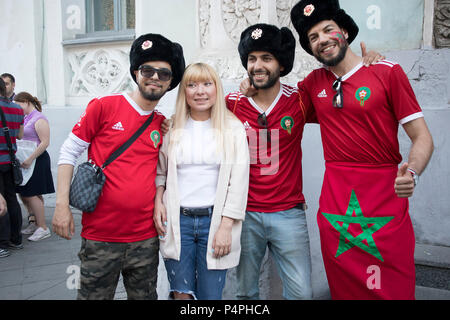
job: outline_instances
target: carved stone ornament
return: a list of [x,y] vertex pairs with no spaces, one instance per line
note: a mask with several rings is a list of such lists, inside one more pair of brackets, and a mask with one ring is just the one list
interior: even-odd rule
[[[221,51],[209,50],[207,38],[209,34],[211,25],[220,22],[211,20],[211,10],[219,9],[211,7],[210,0],[200,0],[199,17],[199,29],[202,48],[201,52],[195,59],[209,64],[216,69],[221,79],[235,82],[239,82],[247,76],[247,72],[242,65],[237,49],[237,44],[240,38],[241,32],[249,26],[260,22],[261,8],[261,0],[253,0],[249,1],[237,0],[221,0],[222,8],[222,22],[227,35],[233,40],[236,45],[231,47],[226,47]],[[295,85],[313,70],[321,66],[319,62],[313,57],[309,55],[298,46],[294,65],[293,69],[289,75],[280,79],[283,83]],[[299,0],[276,0],[276,7],[279,27],[289,27],[293,32],[294,36],[298,39],[298,36],[291,23],[290,16],[290,12],[292,8]],[[261,36],[259,31],[254,30],[253,36],[256,40]]]
[[210,12],[211,7],[210,2],[210,0],[200,0],[199,11],[199,16],[200,40],[202,48],[207,46],[207,39],[209,34]]
[[280,28],[281,27],[286,27],[290,28],[293,32],[294,36],[298,37],[297,36],[297,32],[295,32],[294,28],[291,21],[290,14],[291,10],[293,7],[298,1],[299,0],[277,0],[276,4],[277,10],[277,15]]
[[73,73],[70,84],[69,96],[98,96],[123,92],[128,90],[132,90],[134,83],[129,74],[128,65],[128,51],[117,49],[86,49],[82,50],[74,50],[68,54],[69,65]]
[[[239,55],[234,52],[226,52],[225,54],[209,53],[200,54],[196,59],[197,61],[207,63],[217,70],[219,77],[224,80],[229,80],[239,82],[248,77],[247,72],[242,65]],[[296,53],[294,65],[292,71],[286,76],[281,78],[281,82],[286,84],[295,85],[302,80],[313,70],[322,66],[314,57],[310,55],[300,48]]]
[[222,0],[222,16],[225,29],[231,39],[236,42],[239,42],[241,33],[249,26],[255,24],[259,22],[261,5],[261,0]]
[[298,82],[303,80],[309,73],[315,69],[319,68],[323,65],[317,61],[314,57],[306,53],[301,47],[296,50],[296,54],[292,71],[285,77],[281,78],[281,82],[287,84],[291,85],[296,86]]
[[229,52],[226,54],[204,53],[197,57],[196,61],[206,63],[210,65],[217,71],[220,78],[224,80],[230,80],[239,81],[243,79],[247,76],[247,72],[243,67],[239,56],[236,48],[236,52]]
[[450,47],[450,0],[438,0],[435,8],[434,31],[434,35],[435,39],[436,47]]

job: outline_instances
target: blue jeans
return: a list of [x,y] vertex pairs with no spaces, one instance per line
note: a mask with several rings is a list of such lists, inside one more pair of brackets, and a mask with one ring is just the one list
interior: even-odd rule
[[180,261],[169,259],[164,259],[171,291],[193,295],[194,299],[205,300],[218,300],[222,299],[222,292],[225,285],[226,275],[227,270],[208,270],[206,258],[207,250],[207,245],[211,220],[211,216],[187,216],[180,214],[181,250]]
[[237,299],[259,299],[259,281],[260,269],[267,245],[277,267],[278,273],[282,281],[283,291],[283,298],[291,300],[312,299],[311,270],[311,265],[309,241],[305,211],[298,208],[294,208],[284,211],[269,213],[247,211],[241,237],[241,251],[240,262],[237,268],[237,276],[238,284]]

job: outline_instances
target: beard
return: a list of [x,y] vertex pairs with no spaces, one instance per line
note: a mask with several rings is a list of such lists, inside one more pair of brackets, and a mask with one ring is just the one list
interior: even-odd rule
[[161,86],[161,90],[159,90],[151,89],[146,91],[145,88],[145,84],[143,84],[139,83],[138,86],[140,92],[144,99],[151,101],[157,101],[161,99],[167,91],[167,88],[165,91]]
[[[335,44],[339,47],[339,51],[337,55],[333,58],[327,58],[329,59],[324,58],[318,53],[314,52],[314,55],[317,60],[323,64],[329,67],[334,67],[338,65],[345,57],[346,53],[348,49],[348,43],[346,42],[341,44],[337,43]],[[322,46],[323,47],[329,44],[328,43]]]
[[257,89],[267,89],[273,87],[278,81],[280,77],[280,71],[278,68],[276,72],[271,73],[267,70],[266,73],[269,77],[267,81],[264,83],[256,83],[253,78],[255,73],[259,73],[262,71],[260,70],[256,70],[250,73],[249,74],[249,78],[252,85]]

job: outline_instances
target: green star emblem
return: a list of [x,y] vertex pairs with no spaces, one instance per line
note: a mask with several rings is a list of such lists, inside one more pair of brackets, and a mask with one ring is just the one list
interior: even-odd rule
[[[349,204],[345,215],[339,215],[326,213],[322,212],[322,214],[340,234],[338,250],[337,249],[336,258],[348,250],[356,246],[379,259],[379,260],[384,261],[376,245],[372,235],[383,227],[394,218],[393,216],[387,217],[376,217],[368,218],[364,217],[359,203],[354,190],[352,190]],[[349,233],[348,229],[350,224],[355,223],[360,225],[363,231],[356,237]],[[366,240],[367,244],[362,241]],[[352,215],[354,211],[355,216]]]

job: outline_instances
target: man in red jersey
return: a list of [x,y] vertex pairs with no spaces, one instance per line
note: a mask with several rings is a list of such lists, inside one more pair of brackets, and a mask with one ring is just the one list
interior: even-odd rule
[[237,92],[229,94],[226,98],[228,108],[244,123],[247,133],[251,158],[249,191],[246,216],[243,226],[241,241],[242,250],[237,272],[238,287],[237,292],[237,299],[259,299],[258,282],[262,260],[268,247],[276,263],[283,286],[283,296],[287,299],[312,299],[309,239],[305,213],[305,200],[302,192],[301,141],[305,122],[314,120],[314,113],[303,107],[297,89],[281,83],[279,78],[288,74],[292,70],[295,53],[295,40],[289,28],[279,29],[272,25],[258,24],[248,27],[241,35],[241,39],[238,47],[242,63],[246,69],[253,85],[258,89],[257,94],[249,98]]
[[[413,91],[403,70],[397,63],[383,60],[367,68],[363,67],[362,60],[348,46],[356,37],[359,29],[352,18],[341,9],[337,0],[302,0],[292,9],[291,18],[294,26],[299,34],[302,47],[326,66],[312,72],[298,86],[306,107],[314,106],[321,131],[326,168],[317,217],[320,232],[322,253],[332,298],[337,299],[415,299],[414,233],[408,210],[408,198],[412,195],[419,176],[425,169],[433,150],[433,141]],[[408,162],[398,166],[402,159],[399,151],[398,132],[400,122],[412,142]]]
[[157,299],[156,291],[159,243],[153,221],[156,168],[162,139],[154,140],[156,135],[160,136],[160,126],[165,117],[154,109],[163,95],[177,86],[181,79],[185,66],[182,47],[157,34],[146,34],[135,40],[130,50],[130,72],[138,87],[134,92],[93,99],[61,148],[58,170],[58,177],[56,207],[53,219],[53,230],[63,238],[70,239],[74,233],[74,221],[69,206],[69,196],[70,184],[76,159],[88,148],[88,158],[100,167],[112,153],[133,135],[150,116],[155,113],[151,124],[125,152],[103,170],[107,179],[94,212],[82,214],[82,243],[79,255],[81,262],[81,278],[78,299],[113,299],[120,273],[122,273],[128,299]]

